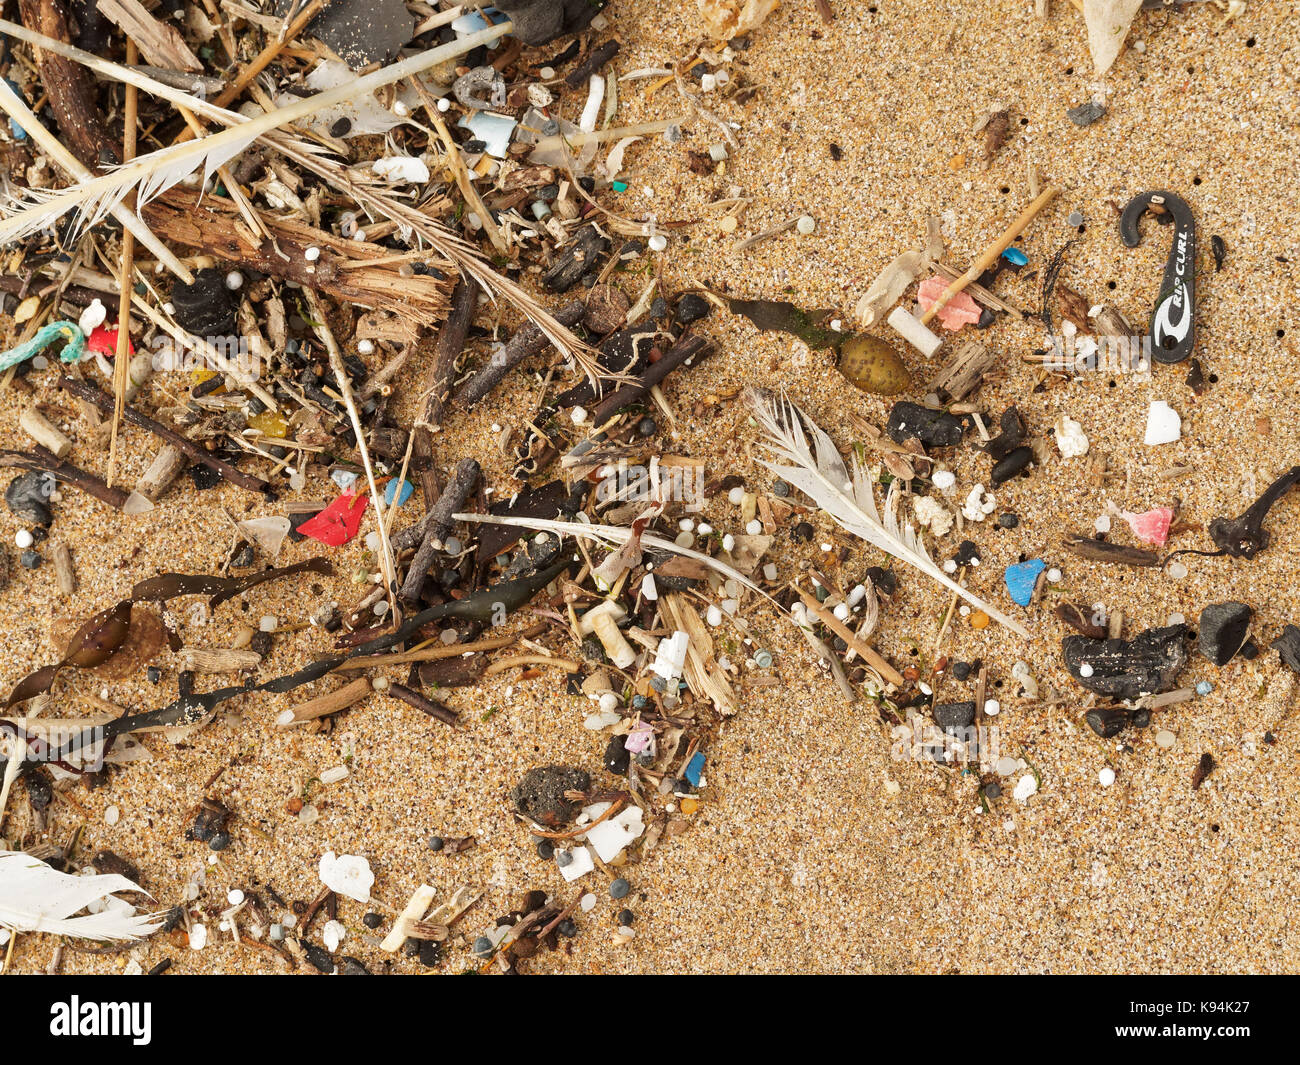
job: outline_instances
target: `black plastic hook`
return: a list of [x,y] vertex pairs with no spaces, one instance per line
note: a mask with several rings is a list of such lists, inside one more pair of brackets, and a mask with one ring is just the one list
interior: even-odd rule
[[1196,257],[1195,219],[1188,204],[1178,196],[1167,191],[1155,190],[1138,194],[1126,206],[1119,220],[1120,236],[1127,247],[1138,247],[1142,238],[1138,226],[1139,219],[1150,211],[1160,224],[1174,223],[1175,232],[1159,296],[1152,314],[1149,329],[1152,359],[1167,364],[1182,362],[1192,354],[1195,336],[1194,284]]

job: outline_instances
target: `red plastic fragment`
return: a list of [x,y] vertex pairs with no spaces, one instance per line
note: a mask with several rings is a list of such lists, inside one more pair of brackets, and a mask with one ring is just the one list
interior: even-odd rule
[[336,547],[343,546],[357,535],[363,515],[369,501],[368,496],[360,496],[349,490],[339,496],[323,510],[298,526],[297,532],[329,546]]
[[[102,325],[93,329],[87,340],[87,346],[90,351],[111,358],[116,355],[118,338],[118,329],[109,329]],[[127,350],[129,354],[134,354],[134,347],[128,336]]]

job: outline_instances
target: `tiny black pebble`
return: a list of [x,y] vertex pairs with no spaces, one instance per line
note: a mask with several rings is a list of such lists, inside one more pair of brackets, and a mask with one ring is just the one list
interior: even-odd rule
[[625,908],[618,913],[617,918],[620,925],[626,926],[630,926],[633,922],[635,918],[632,911]]
[[654,419],[649,417],[645,417],[638,422],[637,429],[639,434],[643,437],[649,437],[654,435],[657,431],[657,425]]
[[342,116],[330,126],[330,136],[337,138],[342,138],[351,130],[352,126],[351,120],[345,116]]
[[381,914],[372,911],[365,914],[362,919],[364,925],[368,928],[373,930],[379,928],[383,922],[383,918]]
[[20,556],[20,563],[25,569],[34,570],[39,567],[42,561],[41,555],[33,549],[27,549],[22,552]]
[[790,487],[787,482],[778,479],[773,485],[773,493],[777,496],[783,498],[788,497],[790,493]]
[[442,949],[441,944],[434,940],[423,940],[420,945],[418,954],[421,964],[428,968],[436,967],[442,961]]
[[341,960],[339,971],[341,975],[372,975],[366,967],[360,960],[350,956],[344,956]]
[[334,963],[328,952],[321,946],[309,942],[302,944],[308,961],[320,972],[326,974],[332,974],[335,969]]
[[951,671],[955,679],[962,681],[967,680],[970,675],[972,668],[970,664],[964,661],[959,661],[952,664]]
[[155,684],[159,683],[161,679],[162,673],[160,668],[151,664],[146,670],[146,677],[149,682]]
[[1139,729],[1144,729],[1150,726],[1151,720],[1151,711],[1147,708],[1141,708],[1134,713],[1131,722],[1132,727]]
[[555,855],[555,847],[551,841],[546,839],[542,839],[537,842],[536,849],[539,858],[543,860],[549,860]]
[[557,865],[561,868],[567,867],[573,860],[572,855],[566,850],[559,850],[555,852],[555,858]]
[[565,918],[557,927],[558,932],[567,938],[574,938],[578,933],[578,925],[571,919]]
[[190,467],[187,471],[196,489],[201,490],[207,490],[216,487],[222,480],[221,474],[207,466],[198,464]]
[[996,799],[1001,796],[1002,790],[1001,785],[997,782],[991,782],[983,786],[983,793],[987,799]]
[[1004,512],[998,516],[998,525],[1003,528],[1009,529],[1013,529],[1017,527],[1019,523],[1018,515],[1013,512]]
[[213,835],[208,843],[209,847],[212,851],[221,851],[227,848],[232,841],[231,836],[225,832],[218,832]]
[[408,937],[403,944],[403,950],[406,955],[410,957],[414,957],[419,953],[420,947],[420,940],[414,937]]
[[428,846],[430,850],[436,852],[442,850],[445,845],[445,841],[440,836],[431,836],[428,841]]
[[809,523],[805,522],[800,522],[795,527],[792,534],[794,540],[799,543],[806,543],[811,541],[815,531],[813,526]]
[[612,898],[619,899],[624,898],[630,891],[630,882],[624,878],[619,878],[610,883],[610,894]]

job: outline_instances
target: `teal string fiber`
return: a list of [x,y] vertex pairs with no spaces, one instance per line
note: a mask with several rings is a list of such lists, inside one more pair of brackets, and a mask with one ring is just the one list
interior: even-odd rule
[[69,321],[58,321],[43,326],[33,337],[0,355],[0,371],[6,370],[34,356],[59,340],[67,340],[59,356],[64,363],[77,363],[85,353],[86,340],[78,325]]

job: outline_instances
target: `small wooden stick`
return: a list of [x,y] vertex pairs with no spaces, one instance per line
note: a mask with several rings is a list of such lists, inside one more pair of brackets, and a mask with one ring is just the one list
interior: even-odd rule
[[401,684],[391,683],[386,692],[425,714],[450,726],[456,726],[458,722],[458,715],[441,703],[429,699],[418,692]]
[[136,491],[155,503],[184,468],[186,463],[186,457],[180,449],[171,444],[165,444],[157,453],[149,466],[136,485]]
[[243,649],[226,649],[184,648],[179,654],[182,669],[203,673],[215,673],[238,672],[255,668],[262,662],[262,655],[254,651]]
[[34,407],[28,407],[20,414],[19,423],[24,432],[39,444],[45,447],[59,459],[65,458],[72,448],[72,441],[40,412]]
[[1062,191],[1060,186],[1053,185],[1042,192],[993,243],[987,246],[967,272],[956,279],[949,286],[920,318],[921,324],[927,325],[949,301],[954,296],[976,280],[989,268],[1014,240],[1045,207]]
[[815,596],[796,585],[792,584],[807,608],[820,621],[844,640],[861,657],[889,683],[901,687],[905,682],[904,677],[872,647],[857,637],[853,630],[840,621],[817,600]]
[[283,727],[298,724],[332,714],[347,708],[364,698],[372,689],[371,681],[364,677],[352,681],[340,688],[307,701],[284,711],[276,718],[276,726]]
[[69,596],[76,592],[76,578],[69,547],[62,541],[57,541],[51,545],[51,552],[53,559],[58,587],[62,595]]

